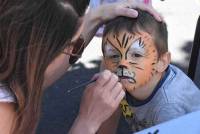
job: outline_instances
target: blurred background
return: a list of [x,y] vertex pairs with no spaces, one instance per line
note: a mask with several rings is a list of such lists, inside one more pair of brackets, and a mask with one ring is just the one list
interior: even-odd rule
[[[97,34],[98,36],[94,37],[89,46],[85,50],[81,59],[59,80],[46,91],[43,98],[43,103],[41,119],[38,128],[37,134],[67,134],[70,127],[77,114],[79,106],[81,96],[84,88],[79,88],[70,92],[69,93],[69,89],[87,81],[96,73],[99,72],[99,66],[101,62],[102,53],[101,52],[101,36],[102,29],[100,29]],[[178,65],[186,74],[188,68],[190,56],[196,25],[198,17],[200,14],[200,0],[163,0],[165,1],[157,0],[152,0],[152,4],[162,15],[168,26],[169,38],[169,49],[172,54],[172,63]],[[118,134],[126,134],[129,132],[129,128],[122,118],[118,130]],[[200,87],[200,60],[198,64],[199,67],[196,72],[196,76],[195,80],[196,84]],[[99,0],[91,0],[90,8],[94,8],[98,6]],[[114,1],[116,0],[109,0]]]

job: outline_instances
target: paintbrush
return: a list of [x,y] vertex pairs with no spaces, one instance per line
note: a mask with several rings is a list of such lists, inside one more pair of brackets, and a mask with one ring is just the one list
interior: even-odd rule
[[[85,86],[90,84],[96,81],[98,79],[96,78],[97,79],[93,79],[83,83],[77,86],[67,90],[67,93],[69,93],[74,90]],[[120,83],[120,80],[119,81]]]
[[67,90],[67,93],[69,93],[74,90],[85,86],[90,84],[96,81],[98,79],[92,79],[94,80],[90,80],[81,84],[77,86]]

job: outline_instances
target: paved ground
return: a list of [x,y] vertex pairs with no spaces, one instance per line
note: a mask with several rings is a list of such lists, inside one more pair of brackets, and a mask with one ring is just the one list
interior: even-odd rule
[[[82,92],[84,88],[77,89],[71,92],[67,90],[82,83],[87,81],[91,78],[94,73],[98,72],[101,56],[101,39],[96,37],[92,41],[90,46],[86,50],[83,56],[79,62],[65,75],[57,82],[53,86],[49,88],[44,95],[41,120],[39,125],[37,134],[66,134],[70,127],[78,111],[80,99]],[[186,72],[188,66],[194,33],[198,16],[200,13],[200,0],[189,0],[191,1],[183,0],[166,0],[163,2],[157,0],[153,0],[153,4],[163,15],[168,25],[170,50],[172,53],[172,62],[176,64],[180,67]],[[122,120],[118,133],[120,134],[124,134],[128,133],[128,129],[126,125]],[[200,86],[200,68],[197,73],[196,83]]]

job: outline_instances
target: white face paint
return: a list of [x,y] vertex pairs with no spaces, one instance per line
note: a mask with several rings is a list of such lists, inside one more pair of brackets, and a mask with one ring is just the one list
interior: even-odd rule
[[127,53],[127,58],[130,60],[134,60],[138,57],[144,57],[146,52],[145,51],[144,44],[141,40],[141,38],[138,39],[134,42],[133,43],[129,49]]
[[144,44],[141,40],[141,38],[140,38],[137,40],[131,45],[130,50],[135,51],[137,51],[144,55],[145,53]]
[[104,51],[105,49],[104,56],[108,58],[112,58],[113,60],[113,62],[119,62],[120,60],[120,52],[116,49],[108,42],[105,46],[105,47]]

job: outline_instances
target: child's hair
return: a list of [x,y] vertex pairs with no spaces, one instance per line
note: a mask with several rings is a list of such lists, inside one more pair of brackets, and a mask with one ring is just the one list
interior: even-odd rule
[[154,39],[154,42],[156,46],[159,56],[168,51],[168,33],[166,23],[156,21],[154,17],[149,14],[148,12],[140,10],[138,10],[139,15],[138,16],[137,18],[119,17],[107,23],[104,30],[103,37],[107,35],[108,33],[113,32],[117,34],[122,30],[126,30],[131,33],[136,33],[142,30],[143,31],[148,33],[152,35]]

